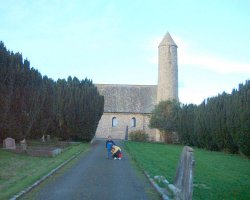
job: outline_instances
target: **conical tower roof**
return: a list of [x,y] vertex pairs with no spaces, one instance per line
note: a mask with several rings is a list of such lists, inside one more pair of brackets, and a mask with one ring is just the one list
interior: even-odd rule
[[174,41],[169,33],[170,32],[167,32],[159,45],[160,46],[172,45],[177,47],[176,43]]

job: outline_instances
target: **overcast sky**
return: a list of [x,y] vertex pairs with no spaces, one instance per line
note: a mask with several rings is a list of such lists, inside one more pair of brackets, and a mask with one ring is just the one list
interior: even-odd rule
[[231,93],[232,88],[237,88],[239,83],[243,83],[250,78],[250,0],[222,0],[218,1],[204,0],[200,1],[196,0],[161,0],[97,0],[0,0],[0,38],[8,49],[20,53],[31,62],[31,66],[39,70],[42,74],[54,79],[66,78],[70,75],[80,79],[89,78],[95,83],[157,85],[157,63],[158,45],[168,30],[178,47],[179,79],[179,98],[182,103],[201,103],[204,99],[214,96],[224,91]]

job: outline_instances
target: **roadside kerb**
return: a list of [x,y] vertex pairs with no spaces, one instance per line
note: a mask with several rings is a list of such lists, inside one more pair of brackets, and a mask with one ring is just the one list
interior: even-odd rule
[[152,185],[156,191],[160,194],[163,200],[170,200],[170,198],[165,194],[164,190],[157,185],[157,183],[155,183],[155,182],[152,178],[151,179],[149,175],[145,170],[144,173],[149,180]]

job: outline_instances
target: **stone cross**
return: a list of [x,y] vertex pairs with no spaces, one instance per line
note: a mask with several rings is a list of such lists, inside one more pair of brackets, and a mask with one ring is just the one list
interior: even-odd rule
[[174,182],[175,187],[176,187],[179,189],[179,193],[176,195],[182,200],[190,200],[192,199],[193,191],[193,178],[194,168],[195,162],[193,152],[194,151],[191,147],[185,146],[184,146],[178,166]]
[[8,149],[16,149],[16,147],[15,140],[12,138],[9,137],[7,138],[3,141],[3,148]]

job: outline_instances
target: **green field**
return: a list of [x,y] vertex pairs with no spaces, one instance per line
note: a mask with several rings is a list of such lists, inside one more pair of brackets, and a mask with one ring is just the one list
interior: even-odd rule
[[0,149],[0,200],[8,199],[19,192],[23,189],[32,184],[40,178],[49,173],[53,169],[55,168],[78,152],[82,152],[88,150],[89,144],[82,143],[78,145],[71,145],[64,150],[63,153],[53,158],[39,157],[35,157],[8,152]]
[[[194,188],[193,199],[202,199],[220,200],[224,199],[226,200],[233,199],[250,200],[250,160],[237,155],[226,154],[222,152],[213,152],[200,149],[195,149],[194,153],[195,157]],[[158,175],[165,176],[170,183],[173,183],[173,181],[179,159],[183,146],[151,143],[125,142],[125,146],[130,156],[139,166],[141,168],[149,173],[151,177]]]

